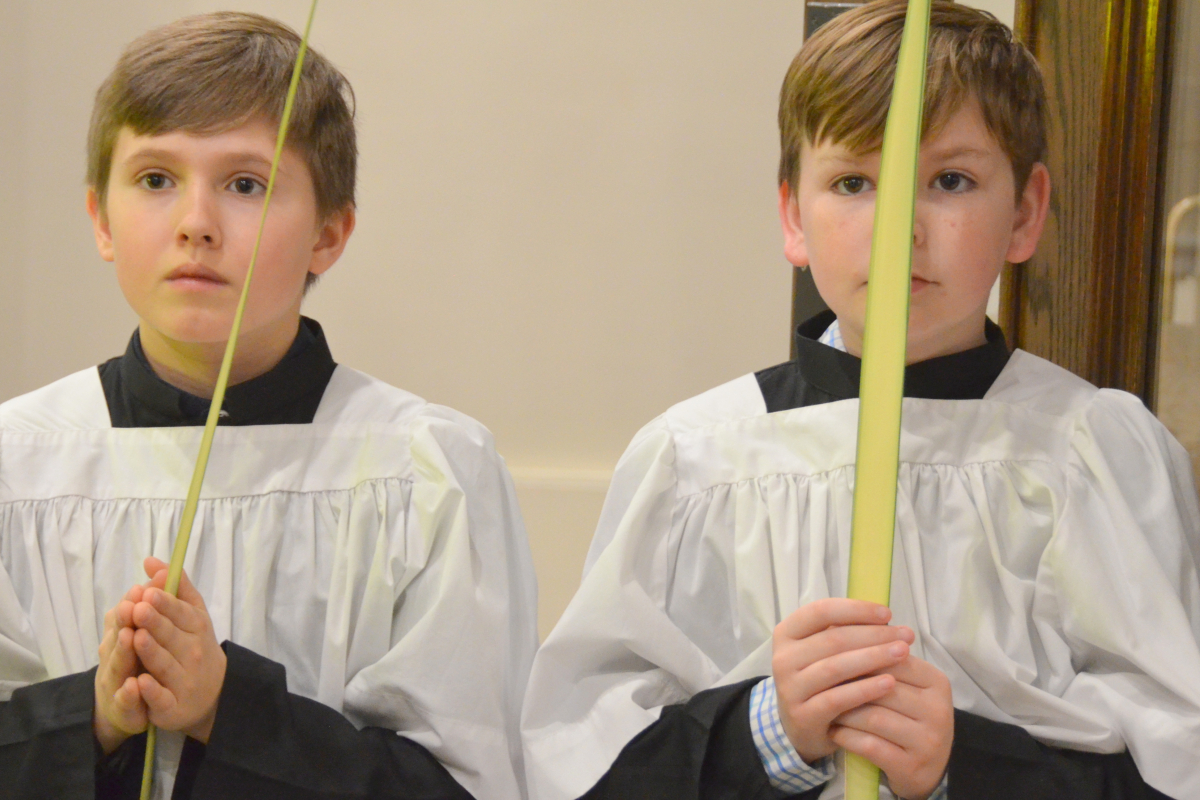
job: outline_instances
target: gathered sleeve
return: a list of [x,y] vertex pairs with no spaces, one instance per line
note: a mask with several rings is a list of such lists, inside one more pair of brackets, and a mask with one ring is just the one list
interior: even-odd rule
[[580,796],[599,780],[629,741],[658,719],[664,706],[681,703],[718,682],[724,671],[671,617],[668,600],[681,524],[674,441],[665,419],[660,418],[638,433],[617,466],[587,561],[581,586],[535,660],[522,720],[531,798],[535,800],[561,800]]
[[1059,658],[1070,663],[1059,673],[1069,676],[1061,688],[1064,701],[1092,712],[1120,737],[1148,785],[1171,797],[1200,797],[1200,639],[1200,515],[1187,454],[1135,396],[1103,389],[1079,418],[1073,438],[1068,490],[1058,522],[1039,567],[1034,618],[1046,642],[1059,642]]
[[[3,796],[16,799],[53,796],[65,800],[91,800],[96,791],[96,758],[92,722],[95,670],[80,671],[50,681],[43,649],[29,616],[21,603],[4,559],[0,557],[0,785],[5,786]],[[50,661],[61,661],[61,653],[50,652]]]

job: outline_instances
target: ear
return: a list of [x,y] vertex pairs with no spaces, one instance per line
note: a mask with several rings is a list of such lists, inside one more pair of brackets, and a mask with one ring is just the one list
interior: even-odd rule
[[308,272],[315,275],[320,275],[327,271],[340,257],[355,227],[356,221],[355,210],[351,205],[344,209],[330,215],[319,227],[317,239],[314,245],[313,254]]
[[1026,261],[1033,256],[1044,228],[1049,206],[1051,187],[1048,169],[1043,163],[1039,162],[1034,165],[1018,203],[1012,234],[1006,259],[1010,263],[1016,264]]
[[115,256],[110,227],[103,207],[100,202],[98,195],[93,187],[88,187],[86,194],[86,210],[92,222],[97,246],[100,255],[103,260],[110,262],[114,261]]
[[809,258],[804,234],[802,229],[797,200],[788,183],[784,182],[780,185],[778,206],[784,238],[784,254],[790,263],[798,267],[805,267],[809,265]]

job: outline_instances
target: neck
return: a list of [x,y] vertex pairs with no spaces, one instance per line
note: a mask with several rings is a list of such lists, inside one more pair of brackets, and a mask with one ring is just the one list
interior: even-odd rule
[[[139,325],[139,334],[143,351],[152,369],[159,378],[178,389],[203,398],[212,398],[227,342],[207,342],[201,343],[181,342],[165,336],[142,321]],[[299,321],[298,317],[293,323],[273,327],[264,331],[245,332],[240,336],[228,382],[230,386],[254,379],[274,368],[285,356],[292,344],[298,331]]]

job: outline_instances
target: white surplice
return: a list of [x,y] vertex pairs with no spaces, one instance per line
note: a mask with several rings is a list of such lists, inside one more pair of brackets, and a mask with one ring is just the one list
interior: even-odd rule
[[[1102,753],[1130,751],[1145,781],[1174,798],[1200,798],[1200,514],[1186,452],[1133,395],[1094,387],[1041,359],[1017,350],[982,400],[905,399],[892,586],[893,621],[917,632],[913,652],[949,675],[956,707],[993,720],[1020,725],[1046,744]],[[535,800],[568,800],[590,788],[634,735],[657,719],[662,707],[714,686],[769,673],[772,628],[794,609],[816,599],[846,594],[858,406],[855,399],[768,413],[756,377],[750,374],[671,408],[637,434],[616,469],[578,592],[535,659],[522,720],[531,797]],[[840,782],[833,782],[821,797],[841,796]]]
[[[517,718],[536,641],[536,590],[532,564],[511,481],[486,429],[469,418],[339,365],[332,376],[312,424],[218,428],[185,567],[204,598],[219,640],[228,639],[286,666],[289,690],[337,709],[355,723],[393,729],[427,747],[474,796],[515,800],[523,795]],[[133,584],[146,581],[141,560],[151,554],[168,561],[203,429],[194,427],[113,429],[97,370],[91,368],[0,406],[0,701],[27,684],[86,670],[96,665],[104,615]],[[158,796],[169,797],[182,740],[178,735],[162,735]]]

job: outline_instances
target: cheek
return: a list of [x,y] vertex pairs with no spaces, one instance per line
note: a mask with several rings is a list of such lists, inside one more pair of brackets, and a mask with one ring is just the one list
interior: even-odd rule
[[814,271],[824,268],[836,268],[840,273],[860,265],[864,271],[869,261],[873,223],[873,206],[868,203],[850,201],[829,196],[813,203],[801,213],[806,239],[814,265]]

